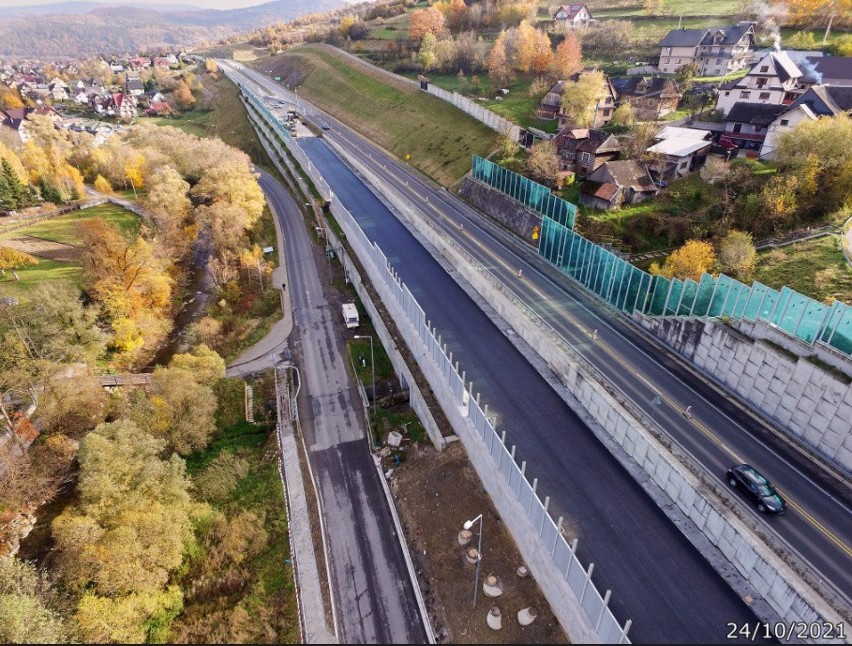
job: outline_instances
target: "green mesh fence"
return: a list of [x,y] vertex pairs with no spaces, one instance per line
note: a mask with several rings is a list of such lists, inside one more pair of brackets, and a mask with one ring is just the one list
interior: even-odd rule
[[699,282],[652,276],[612,253],[586,239],[555,219],[544,217],[539,240],[539,254],[563,271],[573,277],[587,289],[618,309],[629,313],[637,310],[650,315],[728,317],[749,320],[762,319],[809,344],[819,340],[842,352],[852,355],[852,308],[838,301],[829,306],[784,287],[779,292],[757,282],[749,286],[722,274],[716,277],[705,273]]
[[476,179],[495,188],[534,210],[540,214],[573,229],[576,216],[576,206],[564,200],[553,195],[547,187],[542,185],[478,156],[473,156],[471,175]]

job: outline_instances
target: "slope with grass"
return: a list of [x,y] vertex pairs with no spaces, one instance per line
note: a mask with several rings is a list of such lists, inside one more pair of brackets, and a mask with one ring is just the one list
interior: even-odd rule
[[830,302],[835,299],[852,304],[852,269],[845,260],[839,236],[827,236],[759,254],[755,277],[760,282],[777,290],[785,285],[802,294],[823,302]]
[[446,187],[469,171],[471,154],[486,156],[496,147],[499,135],[446,102],[421,92],[417,87],[347,59],[344,54],[316,46],[304,46],[265,61],[257,67],[264,73],[281,77],[282,81],[298,88],[299,94],[400,158],[410,155],[410,163]]

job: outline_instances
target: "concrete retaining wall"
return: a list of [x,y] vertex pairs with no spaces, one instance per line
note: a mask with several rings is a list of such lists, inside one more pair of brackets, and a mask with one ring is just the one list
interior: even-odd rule
[[531,242],[534,230],[541,227],[542,216],[529,209],[522,204],[510,198],[504,193],[474,179],[468,175],[464,179],[459,189],[459,193],[476,207],[490,216],[498,222],[521,237],[524,241]]
[[852,470],[852,385],[848,379],[841,379],[804,358],[782,351],[763,340],[749,338],[715,320],[673,317],[651,317],[637,314],[633,317],[643,327],[774,421],[782,428],[849,474]]
[[[795,568],[779,557],[758,535],[754,526],[746,523],[724,504],[725,492],[717,492],[693,473],[701,473],[702,469],[681,452],[663,445],[656,437],[664,435],[654,423],[617,390],[606,384],[606,380],[567,346],[548,325],[528,311],[518,299],[488,271],[438,231],[413,203],[397,193],[346,150],[335,147],[338,153],[359,171],[397,209],[405,222],[430,243],[458,270],[458,274],[478,292],[548,364],[568,390],[566,400],[600,437],[613,439],[695,525],[703,534],[731,563],[742,577],[769,606],[760,618],[767,621],[840,622],[844,618]],[[523,550],[523,532],[516,532],[515,516],[504,516],[505,521]],[[550,601],[556,582],[535,573]],[[475,464],[475,451],[465,434],[456,428]],[[488,489],[499,509],[502,502]],[[485,484],[489,475],[478,470]]]

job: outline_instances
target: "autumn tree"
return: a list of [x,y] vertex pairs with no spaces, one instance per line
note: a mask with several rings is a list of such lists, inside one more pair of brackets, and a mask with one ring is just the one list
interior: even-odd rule
[[643,0],[643,7],[646,13],[650,15],[659,15],[663,8],[663,0]]
[[59,434],[72,439],[79,439],[105,420],[110,411],[109,404],[109,396],[91,367],[69,367],[51,376],[47,381],[44,393],[40,398],[34,417],[46,433]]
[[445,18],[443,13],[437,8],[433,6],[426,9],[418,10],[412,12],[409,24],[409,37],[415,41],[421,41],[428,32],[437,37],[443,33],[445,28]]
[[[168,448],[182,455],[204,448],[215,430],[216,397],[210,387],[204,384],[191,372],[182,368],[170,367],[156,369],[152,375],[152,382],[147,394],[139,397],[133,406],[130,415],[137,425],[156,437],[165,440]],[[209,378],[210,374],[202,376]]]
[[78,224],[78,230],[83,246],[82,255],[84,287],[89,296],[102,305],[105,316],[112,326],[114,335],[111,345],[120,352],[132,352],[140,349],[145,343],[156,344],[166,331],[165,316],[170,303],[172,279],[168,275],[166,261],[156,255],[150,244],[140,236],[128,240],[117,227],[99,218],[95,218]]
[[764,231],[768,229],[776,233],[791,227],[798,207],[797,189],[799,185],[799,179],[793,174],[776,174],[765,183],[763,188],[760,192],[760,200],[763,208],[762,221]]
[[78,489],[80,504],[70,507],[54,520],[52,528],[58,554],[58,569],[72,587],[90,589],[103,596],[113,597],[160,589],[168,582],[170,573],[181,564],[183,549],[191,534],[190,522],[191,502],[184,461],[175,456],[168,459],[161,458],[165,443],[140,430],[133,422],[124,420],[101,425],[82,440],[78,456],[80,468]]
[[703,274],[710,272],[716,261],[714,250],[711,244],[700,240],[690,240],[666,258],[662,266],[655,262],[651,266],[649,270],[652,275],[659,275],[669,279],[676,278],[683,280],[688,278],[696,282],[700,281]]
[[584,53],[606,56],[617,56],[631,48],[634,26],[630,21],[622,20],[605,20],[601,22],[590,24],[579,33]]
[[634,126],[636,121],[635,112],[632,105],[626,101],[617,107],[613,114],[611,121],[612,125],[623,127],[628,129]]
[[816,199],[823,212],[829,211],[852,200],[852,185],[848,181],[852,168],[852,148],[846,143],[852,140],[852,117],[844,113],[833,117],[802,121],[796,127],[780,136],[773,157],[783,170],[795,176],[797,185],[792,187],[792,180],[784,180],[784,189],[793,189],[801,201]]
[[421,45],[418,54],[418,60],[426,71],[432,68],[436,59],[436,51],[437,39],[431,32],[427,32],[423,37],[421,41]]
[[183,460],[177,457],[161,458],[166,443],[142,431],[132,422],[124,420],[101,425],[81,441],[79,456],[79,503],[66,508],[52,523],[57,569],[67,586],[84,594],[77,608],[77,618],[84,641],[118,640],[145,641],[145,622],[162,613],[167,620],[182,608],[182,596],[179,589],[168,586],[170,576],[181,564],[185,550],[192,537],[192,515],[194,510]]
[[514,69],[522,73],[526,73],[531,71],[536,51],[536,30],[526,19],[513,31],[511,64]]
[[540,30],[536,29],[534,35],[533,54],[530,69],[532,72],[541,73],[548,71],[551,67],[554,59],[554,54],[551,48],[550,40],[546,33]]
[[180,111],[185,111],[190,110],[196,101],[189,86],[184,80],[180,80],[172,91],[171,96],[171,101],[176,109]]
[[11,557],[0,558],[0,640],[4,643],[66,643],[70,641],[71,634],[67,623],[56,609],[57,597],[50,579],[43,573],[38,571],[34,564]]
[[582,49],[580,43],[575,34],[571,31],[566,33],[565,37],[556,48],[551,66],[551,73],[554,79],[567,79],[574,74],[582,70]]
[[542,141],[534,143],[525,164],[527,173],[535,180],[548,185],[554,185],[558,178],[559,166],[558,159],[555,152],[555,148],[552,141]]
[[0,275],[4,275],[7,270],[11,271],[16,281],[21,280],[16,270],[27,265],[35,265],[39,263],[38,259],[28,254],[9,247],[0,246]]
[[213,75],[217,74],[219,70],[218,66],[216,62],[213,58],[205,58],[205,69],[209,74]]
[[19,93],[14,88],[3,86],[0,89],[0,109],[4,110],[15,109],[20,109],[24,107],[24,103]]
[[750,280],[756,264],[757,254],[751,234],[735,230],[731,230],[718,244],[718,260],[721,270],[745,282]]
[[568,123],[581,127],[592,127],[596,114],[598,101],[605,96],[604,84],[605,80],[602,71],[591,71],[582,73],[577,80],[564,83],[561,105],[567,117]]
[[489,68],[489,77],[494,85],[500,86],[508,82],[512,79],[512,72],[509,63],[506,47],[507,36],[505,31],[501,31],[494,43],[492,47],[488,62]]
[[94,189],[102,193],[111,194],[113,189],[109,181],[105,178],[102,175],[98,174],[94,182]]
[[212,387],[221,379],[225,377],[225,363],[221,356],[203,344],[192,349],[190,353],[176,354],[171,360],[169,367],[185,370],[193,375],[195,381],[202,385]]
[[156,231],[167,248],[175,258],[181,258],[186,254],[197,233],[196,229],[188,221],[192,206],[188,194],[190,186],[172,166],[164,166],[153,172],[148,180],[148,191],[143,202],[154,221]]

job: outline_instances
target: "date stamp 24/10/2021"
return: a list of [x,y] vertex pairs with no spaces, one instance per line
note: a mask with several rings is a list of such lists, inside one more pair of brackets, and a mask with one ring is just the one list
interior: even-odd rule
[[730,622],[726,624],[728,631],[726,638],[733,641],[779,640],[783,641],[792,639],[825,641],[832,640],[846,640],[845,624],[841,622],[836,623],[826,622],[780,622],[760,622],[741,624]]

